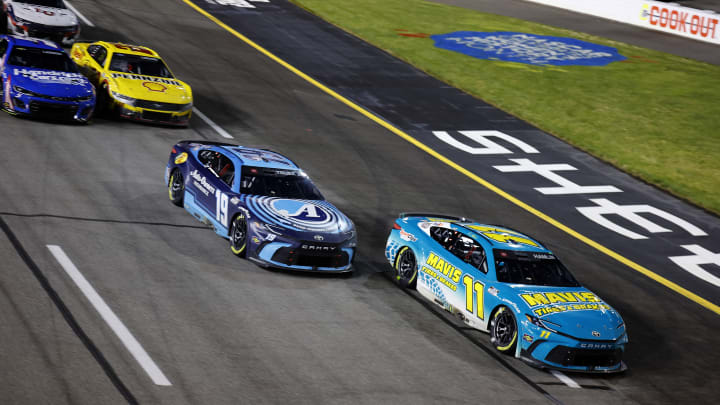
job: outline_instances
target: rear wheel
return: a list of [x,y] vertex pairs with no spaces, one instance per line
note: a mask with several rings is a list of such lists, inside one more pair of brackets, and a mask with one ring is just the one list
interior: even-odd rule
[[171,174],[169,179],[168,188],[169,198],[172,202],[174,204],[178,206],[183,206],[184,188],[184,181],[182,173],[179,169],[174,169]]
[[247,226],[245,214],[240,213],[232,221],[230,232],[230,248],[233,254],[242,258],[246,253],[247,247]]
[[413,251],[407,246],[400,249],[395,260],[394,273],[394,281],[402,288],[406,288],[415,289],[417,278],[417,261]]
[[518,331],[516,319],[511,310],[506,307],[500,307],[494,315],[491,321],[490,329],[491,335],[491,341],[494,347],[499,351],[505,353],[511,353],[514,349],[517,342]]

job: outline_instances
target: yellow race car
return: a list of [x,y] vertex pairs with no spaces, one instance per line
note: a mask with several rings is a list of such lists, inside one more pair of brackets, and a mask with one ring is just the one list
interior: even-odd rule
[[71,57],[97,89],[97,110],[108,109],[124,118],[139,121],[181,126],[187,126],[192,113],[193,102],[191,89],[189,85],[177,79],[156,52],[148,48],[139,46],[99,41],[90,43],[76,42],[71,49]]

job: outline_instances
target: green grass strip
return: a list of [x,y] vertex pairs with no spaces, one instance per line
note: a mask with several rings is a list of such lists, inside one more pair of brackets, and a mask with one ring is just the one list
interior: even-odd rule
[[[418,0],[292,0],[297,4],[353,34],[440,79],[504,110],[606,161],[631,174],[715,213],[720,215],[720,67],[585,34],[516,19]],[[602,67],[574,66],[564,67],[542,66],[478,59],[435,47],[432,39],[400,36],[398,30],[414,33],[441,34],[457,31],[509,31],[576,38],[617,48],[629,60]]]

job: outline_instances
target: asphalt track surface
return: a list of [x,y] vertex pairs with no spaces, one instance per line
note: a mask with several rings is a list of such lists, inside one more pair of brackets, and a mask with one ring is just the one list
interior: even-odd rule
[[[629,44],[660,51],[720,66],[720,46],[679,36],[621,23],[597,17],[521,0],[432,0],[433,2],[446,4],[489,13],[506,16],[595,35]],[[694,7],[713,6],[706,8],[720,10],[720,4],[716,1],[696,2],[682,2],[683,6]]]
[[[718,352],[720,321],[717,315],[614,262],[459,174],[286,70],[177,0],[115,1],[73,2],[98,28],[85,28],[84,37],[127,41],[150,46],[162,54],[178,77],[192,84],[197,108],[234,136],[238,144],[269,147],[291,156],[311,175],[325,195],[357,223],[361,245],[353,278],[309,276],[268,271],[231,255],[225,242],[168,201],[162,174],[171,145],[180,139],[224,140],[196,116],[189,129],[172,129],[99,118],[90,126],[62,125],[1,116],[0,203],[0,322],[1,403],[423,403],[713,403],[720,395],[713,373],[720,360]],[[381,272],[387,267],[382,254],[388,227],[396,212],[431,210],[476,216],[542,236],[583,282],[621,311],[629,327],[628,373],[612,376],[570,375],[583,388],[570,388],[550,374],[529,367],[512,358],[494,355],[484,334],[460,328],[440,312],[396,288]],[[147,351],[172,385],[155,385],[45,247],[58,244]]]

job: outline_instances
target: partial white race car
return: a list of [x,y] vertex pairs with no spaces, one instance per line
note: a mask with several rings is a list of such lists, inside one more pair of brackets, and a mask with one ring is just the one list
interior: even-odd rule
[[72,44],[80,33],[80,25],[77,17],[66,5],[63,0],[2,0],[3,13],[7,21],[7,32],[18,36],[49,39],[60,44],[68,46]]

